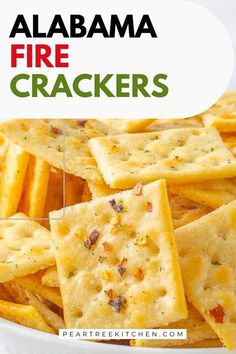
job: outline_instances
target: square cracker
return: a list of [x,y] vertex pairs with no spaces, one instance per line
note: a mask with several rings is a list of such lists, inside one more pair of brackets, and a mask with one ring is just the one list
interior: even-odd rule
[[97,168],[96,163],[90,152],[87,143],[90,138],[114,133],[118,132],[109,126],[95,120],[76,120],[70,119],[66,120],[58,119],[18,119],[5,122],[1,124],[1,131],[6,134],[10,140],[24,148],[29,153],[47,162],[56,168],[63,169],[67,172],[86,179],[90,179],[96,181],[101,181],[101,176]]
[[158,132],[121,135],[117,136],[95,138],[90,140],[89,145],[107,184],[112,188],[118,188],[123,189],[130,188],[140,181],[146,184],[160,178],[166,178],[168,184],[178,184],[194,182],[217,178],[220,174],[223,177],[231,177],[236,175],[236,159],[226,148],[219,134],[215,128],[187,128],[185,129],[174,129]]
[[194,305],[213,329],[228,349],[236,348],[236,235],[235,231],[236,227],[236,200],[229,204],[221,207],[200,219],[180,228],[176,230],[176,239],[178,245],[185,288],[185,291],[189,301]]
[[[127,191],[107,197],[96,199],[90,202],[67,207],[64,219],[50,222],[54,242],[60,285],[64,307],[65,320],[67,328],[150,328],[167,324],[186,317],[187,313],[178,258],[176,250],[165,182],[161,180],[143,187],[142,195],[137,196],[131,191]],[[56,217],[58,212],[52,212],[50,216]],[[148,209],[149,202],[152,206],[152,210]]]
[[19,220],[9,219],[0,221],[0,282],[5,282],[21,276],[31,274],[55,264],[55,261],[53,249],[51,241],[51,233],[36,222],[28,219],[26,215],[22,213],[17,213],[12,217],[24,219],[25,220]]
[[177,195],[182,196],[196,202],[209,207],[215,209],[236,199],[236,178],[224,178],[226,179],[221,179],[190,184],[182,185],[170,186],[170,191]]

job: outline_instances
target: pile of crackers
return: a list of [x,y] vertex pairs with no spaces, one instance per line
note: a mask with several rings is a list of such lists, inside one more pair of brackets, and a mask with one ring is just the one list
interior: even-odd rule
[[62,328],[187,328],[187,340],[133,340],[129,345],[152,347],[209,347],[224,346],[230,349],[236,348],[236,115],[236,93],[228,92],[209,110],[196,117],[174,120],[149,119],[129,120],[19,119],[2,122],[0,129],[0,316],[25,326],[55,334]]

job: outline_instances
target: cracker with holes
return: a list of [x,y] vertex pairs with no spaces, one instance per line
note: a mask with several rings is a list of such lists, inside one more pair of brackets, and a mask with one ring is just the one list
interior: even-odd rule
[[134,133],[141,132],[147,125],[151,124],[154,120],[155,119],[105,119],[107,120],[102,120],[104,123],[117,129],[118,130],[129,133]]
[[215,209],[236,199],[236,178],[224,178],[226,179],[221,179],[190,184],[173,186],[170,186],[170,189],[174,194],[188,198],[196,202],[207,206],[211,208]]
[[220,175],[222,177],[231,177],[236,175],[236,159],[225,146],[219,134],[215,128],[188,128],[184,129],[173,129],[159,132],[132,134],[95,138],[90,140],[89,145],[107,184],[112,188],[116,188],[125,189],[133,187],[139,180],[145,184],[161,178],[165,178],[168,184],[178,184],[203,181],[216,178]]
[[[66,327],[72,328],[151,328],[164,325],[187,317],[187,313],[178,258],[173,232],[165,181],[161,180],[145,186],[138,184],[135,189],[66,208],[64,219],[50,222],[54,242],[58,273],[64,308]],[[50,217],[57,217],[57,212],[51,212]]]
[[0,221],[0,282],[5,282],[21,276],[31,274],[55,264],[55,261],[53,249],[51,241],[51,233],[36,222],[28,219],[26,215],[22,213],[18,213],[9,219]]
[[90,179],[98,182],[101,181],[101,176],[97,168],[96,163],[90,152],[87,144],[89,139],[93,137],[102,136],[113,133],[117,131],[107,125],[95,120],[75,120],[50,119],[46,120],[34,119],[17,119],[4,122],[1,126],[1,131],[5,133],[10,140],[19,145],[31,154],[47,162],[57,168],[65,170],[66,172],[86,179]]
[[206,339],[215,339],[218,337],[215,333],[196,309],[192,305],[188,303],[188,318],[183,320],[178,321],[174,323],[169,324],[166,329],[187,329],[187,338],[179,340],[177,339],[151,339],[147,340],[139,339],[131,341],[131,345],[135,346],[144,347],[159,347],[180,346],[188,344],[198,343]]
[[185,288],[185,291],[189,301],[195,306],[222,341],[225,346],[229,349],[236,348],[236,232],[236,200],[229,204],[221,207],[200,219],[182,227],[176,230],[176,239],[178,245]]
[[40,159],[33,156],[30,156],[28,167],[25,178],[24,182],[24,186],[18,211],[22,212],[26,214],[31,218],[43,218],[44,214],[44,209],[46,201],[48,186],[49,179],[50,175],[50,165],[46,162]]
[[18,207],[23,189],[23,185],[29,159],[29,154],[20,147],[14,144],[9,144],[6,154],[5,160],[2,166],[2,173],[0,179],[1,188],[0,191],[0,218],[6,218],[10,216],[16,212]]

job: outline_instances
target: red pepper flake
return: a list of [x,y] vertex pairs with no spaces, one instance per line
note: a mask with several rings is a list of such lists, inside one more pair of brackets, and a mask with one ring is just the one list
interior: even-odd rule
[[104,291],[104,292],[107,297],[111,300],[112,300],[113,296],[113,290],[111,289],[107,290]]
[[52,134],[53,133],[57,135],[62,135],[63,133],[62,129],[52,126],[51,127]]
[[219,303],[218,306],[214,308],[209,311],[210,315],[215,318],[215,322],[219,323],[223,323],[223,319],[225,315],[225,313],[223,308]]
[[117,268],[117,270],[121,277],[125,272],[126,270],[126,268],[121,265],[118,265]]
[[117,213],[121,213],[123,209],[123,206],[118,204],[117,205],[115,199],[110,200],[109,202],[111,206]]
[[85,126],[87,122],[87,120],[85,119],[78,119],[77,121],[77,125],[81,127],[85,127]]
[[90,233],[89,238],[89,239],[84,242],[84,246],[89,249],[91,249],[93,245],[95,245],[97,241],[99,236],[99,232],[95,229]]
[[138,182],[133,189],[133,195],[138,196],[142,195],[142,190],[143,186],[142,182]]
[[147,202],[147,209],[150,214],[153,210],[153,204],[151,202]]
[[105,241],[104,243],[103,241],[103,244],[104,250],[108,252],[111,251],[111,245],[109,243]]
[[127,258],[123,258],[119,264],[118,263],[117,270],[121,277],[124,273],[125,273],[126,269],[124,266],[127,262],[128,261]]
[[135,269],[134,274],[135,278],[139,280],[143,280],[144,276],[143,270],[139,267]]
[[127,264],[128,260],[127,258],[123,257],[123,258],[119,264],[123,266],[123,265]]
[[109,300],[108,304],[113,307],[116,312],[119,313],[120,313],[122,308],[123,308],[126,303],[126,301],[124,297],[120,295],[117,297],[113,300],[114,299]]

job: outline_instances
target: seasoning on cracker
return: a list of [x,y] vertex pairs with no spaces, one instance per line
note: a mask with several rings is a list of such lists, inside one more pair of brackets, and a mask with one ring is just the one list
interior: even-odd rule
[[97,241],[99,236],[99,232],[95,229],[90,233],[89,238],[89,239],[84,242],[84,246],[89,249],[91,249],[93,245],[94,246],[95,245]]
[[120,213],[122,212],[123,208],[123,206],[116,203],[115,199],[111,199],[110,201],[109,199],[109,202],[111,206],[115,211],[115,212]]

